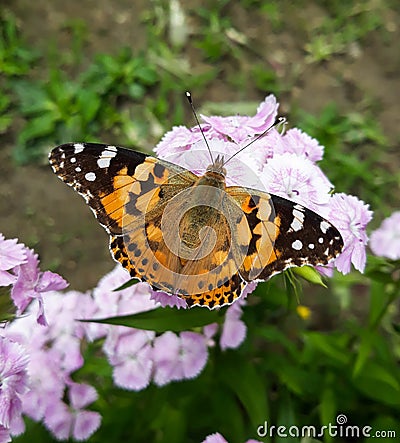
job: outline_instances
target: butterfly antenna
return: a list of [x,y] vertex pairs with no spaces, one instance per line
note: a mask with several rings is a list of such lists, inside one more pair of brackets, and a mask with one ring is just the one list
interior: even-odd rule
[[211,161],[213,163],[214,163],[214,159],[212,153],[212,152],[206,138],[204,133],[199,122],[196,111],[194,107],[191,94],[187,90],[186,95],[187,99],[190,105],[194,116],[196,121],[204,140],[210,155]]
[[278,128],[283,127],[283,129],[282,133],[284,132],[284,128],[286,124],[286,118],[284,117],[279,117],[277,122],[276,122],[262,133],[260,134],[254,139],[235,153],[224,162],[224,166],[233,158],[241,152],[246,149],[255,142],[265,136],[268,132],[274,128],[280,129]]

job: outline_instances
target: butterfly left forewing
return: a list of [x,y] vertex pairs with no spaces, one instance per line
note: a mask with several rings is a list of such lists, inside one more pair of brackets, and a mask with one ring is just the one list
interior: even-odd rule
[[[125,148],[93,143],[70,143],[59,146],[52,150],[49,156],[49,160],[54,172],[66,183],[82,195],[100,223],[112,235],[122,235],[130,223],[134,222],[137,215],[143,214],[151,200],[153,204],[159,203],[162,197],[154,194],[159,191],[160,186],[169,187],[165,190],[163,199],[166,200],[181,189],[192,185],[197,178],[194,174],[176,165],[155,158],[142,153]],[[128,207],[132,213],[126,212]]]

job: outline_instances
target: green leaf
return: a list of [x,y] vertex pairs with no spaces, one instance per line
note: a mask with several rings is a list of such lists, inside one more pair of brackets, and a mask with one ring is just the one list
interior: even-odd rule
[[128,288],[140,282],[139,281],[139,280],[135,278],[133,278],[131,279],[120,286],[114,289],[113,288],[113,292],[115,292],[123,290]]
[[281,436],[278,434],[275,438],[276,443],[297,442],[298,440],[297,438],[288,434],[287,430],[292,426],[297,425],[296,420],[296,413],[295,413],[293,401],[289,393],[286,389],[281,389],[281,392],[279,394],[279,400],[277,422],[278,426],[283,424],[286,428],[284,432],[287,435]]
[[[291,365],[284,361],[277,374],[279,376],[280,382],[286,386],[288,390],[300,396],[304,396],[309,389],[308,381],[310,377],[310,371],[306,370],[302,368]],[[317,378],[313,378],[313,386],[317,386],[318,382]]]
[[369,326],[374,327],[379,321],[383,315],[388,306],[388,296],[385,290],[385,284],[375,281],[371,281],[370,300],[369,320]]
[[353,376],[357,376],[362,369],[366,362],[371,352],[372,345],[372,341],[373,337],[371,337],[371,333],[368,331],[363,331],[360,346],[357,355],[356,361],[354,365],[353,372]]
[[224,355],[224,359],[221,363],[221,374],[223,374],[223,382],[228,385],[237,396],[245,409],[255,429],[269,419],[267,397],[267,387],[264,378],[259,375],[254,366],[247,361],[243,360],[237,353],[229,352]]
[[317,270],[310,266],[303,266],[301,267],[297,267],[292,269],[293,272],[308,281],[314,284],[315,284],[325,287],[323,288],[327,288],[327,287],[323,281],[321,275]]
[[327,356],[332,362],[335,362],[341,365],[346,365],[351,357],[348,352],[347,349],[341,341],[341,337],[339,337],[332,335],[328,336],[318,332],[306,332],[305,335],[306,345],[314,348],[314,352],[318,351],[322,354]]
[[95,118],[97,113],[101,106],[101,102],[100,98],[96,92],[88,89],[83,89],[85,90],[80,91],[77,97],[77,104],[79,108],[78,111],[83,118],[85,123],[89,123]]
[[400,384],[398,379],[387,368],[376,362],[368,361],[364,366],[357,377],[354,378],[354,386],[362,392],[366,396],[387,405],[400,407]]
[[[337,405],[335,393],[331,386],[326,386],[322,392],[321,397],[320,404],[319,408],[320,422],[324,424],[327,423],[332,423],[335,421],[335,417],[337,412]],[[327,435],[326,437],[329,437],[329,441],[332,441],[332,437]]]
[[46,112],[41,115],[35,118],[30,119],[25,126],[21,132],[19,138],[19,143],[23,144],[29,141],[31,141],[37,138],[49,135],[54,131],[55,126],[55,122],[51,113],[50,112]]
[[189,310],[166,307],[131,315],[121,316],[100,319],[80,320],[86,322],[92,322],[124,326],[140,329],[160,332],[171,331],[178,332],[200,327],[213,323],[221,323],[224,317],[222,313],[224,310],[216,311],[210,311],[204,308],[193,308]]

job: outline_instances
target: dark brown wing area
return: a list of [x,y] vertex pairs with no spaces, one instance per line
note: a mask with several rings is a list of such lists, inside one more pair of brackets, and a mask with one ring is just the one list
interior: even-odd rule
[[315,265],[325,265],[339,255],[343,248],[343,240],[341,235],[337,229],[329,222],[314,212],[300,205],[280,197],[274,195],[270,198],[275,209],[276,219],[276,223],[279,228],[279,232],[275,240],[274,249],[276,259],[270,262],[260,274],[259,278],[263,280],[270,278],[274,274],[281,272],[291,266]]

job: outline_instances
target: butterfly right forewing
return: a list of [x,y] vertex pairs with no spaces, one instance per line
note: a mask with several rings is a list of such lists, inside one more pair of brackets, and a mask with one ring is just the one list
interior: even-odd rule
[[248,243],[248,251],[239,272],[246,281],[257,280],[266,280],[292,266],[317,265],[326,265],[340,253],[343,247],[343,240],[338,230],[329,222],[314,212],[301,205],[277,196],[252,189],[237,187],[231,187],[226,190],[240,205],[248,223],[251,233]]

